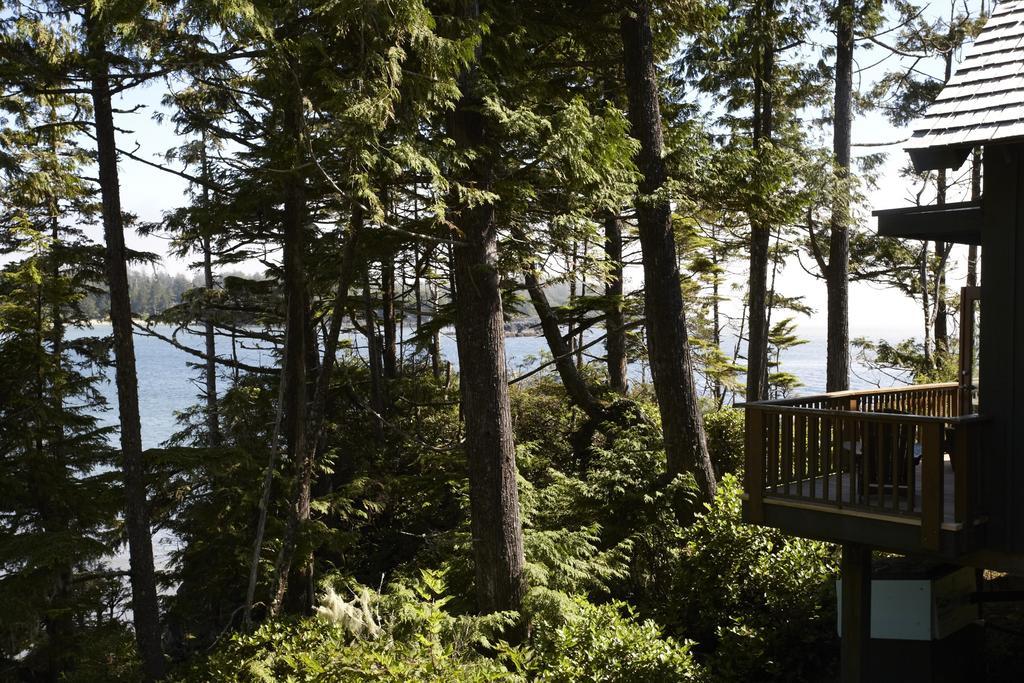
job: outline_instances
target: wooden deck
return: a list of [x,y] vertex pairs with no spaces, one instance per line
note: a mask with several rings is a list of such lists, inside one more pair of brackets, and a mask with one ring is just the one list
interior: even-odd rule
[[[840,474],[836,473],[827,476],[816,476],[768,488],[765,492],[765,497],[805,500],[811,500],[837,505],[837,511],[842,509],[875,511],[876,507],[868,504],[868,501],[877,499],[877,489],[873,488],[868,492],[868,499],[861,505],[848,503],[853,497],[850,490],[852,479],[850,472]],[[950,459],[946,455],[943,465],[943,489],[942,524],[947,525],[955,525],[955,476]],[[917,464],[913,479],[915,491],[912,497],[907,490],[897,492],[896,500],[899,512],[919,518],[922,512],[921,465]],[[892,499],[891,487],[883,489],[885,498]],[[830,492],[828,498],[824,497],[826,491]]]
[[962,414],[967,402],[956,384],[948,383],[866,391],[854,391],[746,404],[745,520],[810,537],[843,542],[848,540],[902,552],[962,552],[973,536],[977,518],[978,415]]

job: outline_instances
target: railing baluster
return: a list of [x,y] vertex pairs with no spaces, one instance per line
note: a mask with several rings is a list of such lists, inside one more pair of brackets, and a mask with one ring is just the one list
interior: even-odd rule
[[892,424],[888,429],[890,461],[888,466],[892,485],[890,507],[895,512],[899,512],[900,488],[900,481],[903,469],[900,462],[901,457],[899,439],[899,435],[902,428],[901,424]]
[[795,415],[795,445],[796,449],[795,456],[795,479],[797,490],[797,496],[804,497],[804,483],[806,480],[806,427],[808,419],[808,415]]
[[833,418],[829,417],[822,417],[822,423],[821,446],[822,472],[823,500],[827,502],[830,498],[830,485],[832,474],[832,456],[834,449],[830,446],[833,442],[833,432],[835,429],[835,422]]
[[794,416],[790,414],[783,414],[781,417],[780,462],[782,473],[782,485],[784,494],[788,496],[791,492],[792,470],[793,428],[793,422]]
[[966,524],[973,522],[973,511],[971,507],[971,495],[967,484],[970,480],[971,473],[970,452],[972,429],[971,425],[958,425],[954,430],[951,460],[954,477],[954,519],[957,523]]
[[907,434],[908,441],[907,446],[910,456],[907,463],[908,485],[908,513],[914,514],[917,504],[916,497],[916,487],[917,489],[915,458],[915,447],[918,441],[918,432],[919,430],[917,425],[910,425]]
[[854,418],[847,421],[849,432],[845,441],[848,445],[846,464],[848,471],[846,478],[848,482],[847,491],[847,503],[852,506],[858,503],[856,482],[858,461],[862,460],[865,441],[863,431],[864,423],[859,419]]
[[808,416],[809,427],[808,432],[808,445],[809,449],[808,462],[809,496],[812,500],[816,498],[816,487],[819,474],[820,476],[819,465],[820,436],[819,438],[821,419],[819,416]]
[[863,435],[861,452],[859,458],[862,471],[859,477],[853,483],[859,484],[860,490],[861,503],[870,506],[871,502],[870,492],[871,490],[873,462],[872,461],[874,454],[875,444],[871,442],[874,431],[878,427],[877,423],[873,424],[866,421],[863,425]]
[[834,468],[836,472],[835,493],[836,502],[841,506],[843,501],[843,474],[844,467],[843,448],[843,444],[847,431],[846,422],[842,417],[838,417],[834,422],[834,443],[833,454],[835,458],[835,464]]

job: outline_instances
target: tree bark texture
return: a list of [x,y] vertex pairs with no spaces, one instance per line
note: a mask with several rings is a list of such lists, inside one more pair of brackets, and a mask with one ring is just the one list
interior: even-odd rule
[[623,250],[622,221],[616,213],[610,212],[604,217],[605,255],[609,265],[609,278],[605,288],[605,296],[609,302],[605,319],[607,364],[610,389],[624,396],[628,391],[628,383],[625,320],[623,308],[623,273],[622,254]]
[[535,271],[530,266],[524,270],[524,280],[532,303],[537,313],[545,339],[553,356],[556,368],[571,402],[586,413],[590,419],[599,419],[603,412],[601,404],[595,399],[579,372],[577,365],[573,361],[572,352],[562,335],[557,317],[549,302]]
[[[748,329],[746,397],[749,402],[768,399],[768,355],[769,311],[772,304],[768,296],[768,279],[771,226],[760,207],[755,207],[750,216],[751,234],[748,289]],[[774,126],[774,102],[773,97],[775,52],[768,26],[774,21],[775,9],[774,0],[762,0],[755,9],[757,25],[763,44],[756,50],[756,75],[754,84],[753,143],[755,155],[762,156],[765,142],[771,142]]]
[[[221,442],[217,397],[216,340],[213,320],[207,319],[204,324],[205,350],[206,354],[205,367],[205,394],[208,440],[210,447],[218,447]],[[204,225],[202,239],[204,286],[207,293],[212,292],[215,286],[212,264],[211,225]],[[204,135],[202,151],[201,170],[204,180],[208,180],[208,162],[206,150],[206,140]],[[205,184],[202,191],[205,205],[209,207],[209,189]]]
[[120,201],[117,154],[107,53],[101,27],[97,25],[98,6],[91,2],[86,5],[84,25],[91,67],[91,93],[94,110],[98,173],[102,206],[102,218],[105,243],[105,265],[110,303],[123,472],[125,491],[125,523],[128,540],[133,619],[137,646],[146,680],[157,680],[165,674],[165,663],[161,646],[161,630],[143,455],[136,366],[132,327],[132,313],[129,295],[123,218]]
[[[475,575],[478,606],[482,613],[520,609],[525,590],[524,556],[504,340],[504,325],[497,259],[498,244],[494,204],[487,203],[470,206],[460,202],[453,216],[460,239],[453,246],[456,327],[466,451],[468,464]],[[459,150],[477,152],[466,168],[463,184],[482,190],[491,189],[492,173],[487,147],[491,144],[483,115],[475,64],[460,77],[462,95],[450,117],[450,132]],[[463,4],[464,17],[474,22],[480,15],[479,3],[472,0]]]
[[829,265],[826,275],[827,297],[827,355],[826,386],[827,392],[849,390],[850,357],[849,352],[849,278],[850,180],[853,86],[854,19],[854,0],[839,0],[837,11],[836,28],[837,41],[836,46],[833,147],[837,184],[836,195],[833,200],[830,230]]
[[280,612],[287,592],[298,532],[303,522],[309,518],[312,462],[304,456],[308,453],[306,421],[308,413],[308,351],[310,332],[308,328],[308,291],[305,273],[305,228],[306,212],[305,179],[299,168],[302,151],[302,109],[298,93],[293,93],[283,108],[283,129],[291,137],[290,173],[284,174],[280,182],[283,198],[282,226],[284,287],[286,303],[286,342],[284,359],[285,381],[283,424],[289,462],[295,465],[295,479],[292,503],[275,568],[275,584],[270,613],[275,615]]
[[388,258],[381,262],[381,286],[382,308],[383,344],[383,367],[384,377],[388,380],[395,380],[398,375],[398,359],[396,339],[397,335],[397,323],[395,303],[395,270],[393,258]]
[[709,456],[693,373],[693,366],[686,326],[669,199],[660,195],[667,178],[663,154],[663,139],[650,18],[651,10],[649,0],[640,0],[621,19],[624,69],[632,134],[641,143],[636,163],[642,176],[637,204],[637,215],[645,281],[644,296],[648,353],[662,424],[669,475],[692,471],[703,500],[711,500],[717,488]]

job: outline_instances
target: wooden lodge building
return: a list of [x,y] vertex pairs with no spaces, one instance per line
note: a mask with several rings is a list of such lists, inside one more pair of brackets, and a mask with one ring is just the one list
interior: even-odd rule
[[[977,617],[975,567],[1024,573],[1024,0],[1000,2],[954,75],[913,130],[907,149],[917,171],[960,168],[978,147],[983,158],[983,191],[977,201],[876,212],[880,235],[981,246],[980,287],[963,289],[960,318],[960,376],[956,383],[828,394],[746,404],[745,520],[796,535],[842,543],[842,579],[839,591],[843,681],[975,680],[972,675],[940,660],[946,644]],[[872,582],[872,549],[905,556],[906,569],[881,577],[877,564]],[[912,633],[923,624],[924,636]]]

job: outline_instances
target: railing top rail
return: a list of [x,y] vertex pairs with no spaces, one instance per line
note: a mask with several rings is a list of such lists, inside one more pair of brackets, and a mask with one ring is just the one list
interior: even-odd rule
[[886,423],[943,424],[963,424],[982,421],[986,419],[984,415],[974,414],[959,416],[925,416],[908,413],[885,413],[862,411],[814,408],[786,405],[781,405],[775,402],[746,403],[744,407],[761,411],[788,414],[812,415],[833,418],[848,418],[866,421]]
[[946,383],[939,383],[890,387],[866,390],[851,390],[810,395],[790,398],[751,402],[739,404],[736,407],[753,406],[789,406],[847,398],[877,395],[907,393],[913,393],[931,390],[942,390],[955,389],[959,386],[955,381]]

